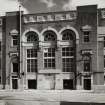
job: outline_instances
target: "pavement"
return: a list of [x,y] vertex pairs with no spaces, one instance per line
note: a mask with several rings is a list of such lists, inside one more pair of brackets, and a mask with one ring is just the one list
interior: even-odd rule
[[87,91],[71,90],[29,90],[19,91],[15,91],[11,90],[13,91],[0,91],[0,100],[4,102],[2,102],[1,101],[0,105],[5,105],[2,103],[5,102],[6,104],[7,105],[60,105],[60,102],[78,102],[95,103],[105,103],[105,93],[95,93],[92,91]]

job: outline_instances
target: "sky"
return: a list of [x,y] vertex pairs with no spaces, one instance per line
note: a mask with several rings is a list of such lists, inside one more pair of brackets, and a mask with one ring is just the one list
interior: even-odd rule
[[25,14],[26,13],[39,13],[46,12],[50,12],[54,11],[52,12],[60,11],[75,10],[76,8],[76,6],[88,5],[97,4],[98,6],[98,8],[105,8],[105,0],[0,0],[0,16],[5,15],[6,12],[17,11],[19,10],[19,2],[22,5],[21,10],[23,10]]

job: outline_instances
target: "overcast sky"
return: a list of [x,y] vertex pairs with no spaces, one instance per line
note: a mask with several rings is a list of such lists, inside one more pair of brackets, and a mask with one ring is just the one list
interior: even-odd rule
[[[22,10],[26,13],[31,13],[46,12],[57,11],[72,10],[76,9],[76,6],[84,5],[97,4],[98,6],[98,8],[105,8],[105,0],[19,0],[22,1]],[[15,11],[19,10],[19,5],[18,0],[0,0],[0,15],[5,15],[5,12]]]

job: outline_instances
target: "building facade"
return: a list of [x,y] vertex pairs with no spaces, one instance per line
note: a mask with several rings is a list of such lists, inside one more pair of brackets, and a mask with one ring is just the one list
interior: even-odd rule
[[71,11],[57,12],[47,13],[27,14],[23,14],[23,12],[7,12],[5,17],[1,17],[2,21],[2,63],[1,80],[1,84],[3,89],[21,89],[25,90],[25,89],[54,90],[61,90],[65,89],[76,90],[105,90],[104,81],[104,66],[105,68],[104,60],[105,58],[104,53],[105,19],[105,9],[97,9],[97,5],[93,5],[89,6],[83,6],[77,7],[77,11]]

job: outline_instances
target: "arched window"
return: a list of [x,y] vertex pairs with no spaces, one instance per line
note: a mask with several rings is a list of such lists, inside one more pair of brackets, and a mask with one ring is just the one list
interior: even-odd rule
[[[47,69],[55,69],[56,67],[56,57],[55,59],[56,55],[55,57],[56,46],[57,42],[56,44],[57,38],[57,37],[56,33],[50,30],[49,30],[45,32],[44,32],[43,36],[44,34],[44,41],[47,42],[48,46],[47,44],[46,49],[45,47],[43,51],[44,55],[44,68]],[[49,45],[50,45],[50,46],[49,47]]]
[[68,30],[64,30],[62,33],[62,39],[63,41],[67,41],[68,42],[69,40],[69,44],[65,46],[66,45],[62,46],[62,65],[63,69],[62,67],[63,72],[74,72],[75,70],[74,71],[75,67],[74,68],[75,64],[75,61],[74,63],[75,59],[75,51],[76,47],[75,49],[76,45],[75,47],[76,39],[76,37],[74,32],[72,30],[66,29]]
[[32,31],[31,31],[26,34],[27,38],[27,42],[29,42],[29,43],[38,41],[38,37],[37,33],[36,33]]
[[73,34],[74,36],[74,32],[68,29],[62,32],[62,40],[73,40],[74,38]]
[[57,38],[55,33],[52,31],[46,31],[44,34],[44,41],[56,41]]
[[27,71],[28,73],[37,72],[37,68],[38,70],[37,65],[37,55],[39,46],[39,42],[38,39],[39,41],[38,34],[37,33],[33,31],[29,31],[26,35],[27,39],[27,42],[30,43],[36,43],[31,45],[35,48],[28,48],[26,49],[26,53],[27,57],[26,55],[27,67]]

